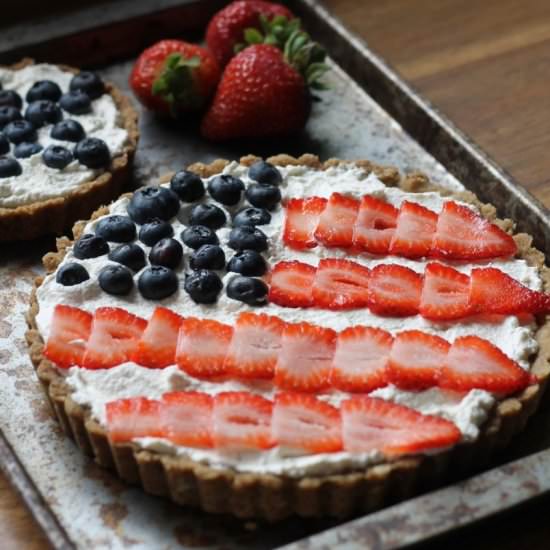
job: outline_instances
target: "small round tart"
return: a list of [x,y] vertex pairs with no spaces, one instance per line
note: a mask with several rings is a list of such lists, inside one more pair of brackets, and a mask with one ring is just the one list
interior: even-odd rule
[[60,234],[69,229],[76,220],[87,218],[95,209],[119,196],[129,178],[131,164],[138,140],[137,114],[127,97],[111,84],[103,81],[94,73],[65,66],[35,63],[29,58],[14,65],[0,68],[0,241],[28,240],[47,234]]
[[[381,507],[486,463],[495,449],[503,448],[536,410],[550,371],[550,329],[546,321],[550,276],[542,254],[531,246],[530,235],[514,234],[511,220],[497,220],[494,206],[481,204],[471,192],[440,189],[420,173],[401,178],[395,169],[377,166],[367,161],[319,161],[318,157],[277,155],[264,162],[256,157],[194,165],[166,178],[164,185],[147,187],[122,197],[74,227],[75,242],[60,238],[57,252],[44,256],[48,276],[37,281],[28,316],[30,357],[63,429],[89,456],[148,492],[213,513],[278,520],[290,515],[343,517]],[[451,214],[474,225],[495,253],[442,237]],[[366,253],[364,236],[357,227],[394,232],[385,253]],[[496,276],[518,300],[504,311],[501,301],[487,298]],[[401,300],[388,304],[388,289],[397,287],[422,293],[415,310]],[[444,314],[429,300],[438,276],[443,278]],[[402,230],[421,218],[410,247]],[[434,234],[426,245],[419,236],[428,226]],[[468,287],[468,310],[458,297]],[[405,287],[383,277],[407,279]],[[354,230],[346,236],[351,209]],[[378,222],[366,223],[375,208]],[[500,372],[486,377],[485,367]],[[362,293],[366,278],[370,295]],[[397,215],[397,226],[386,220]]]

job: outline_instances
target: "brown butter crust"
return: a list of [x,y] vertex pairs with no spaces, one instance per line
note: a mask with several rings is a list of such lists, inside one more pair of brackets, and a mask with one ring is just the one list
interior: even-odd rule
[[[0,208],[0,242],[32,239],[48,234],[61,234],[71,226],[75,221],[86,218],[100,206],[109,203],[120,195],[125,185],[131,176],[131,165],[139,137],[138,124],[138,116],[129,99],[112,84],[105,82],[106,90],[112,97],[119,111],[122,125],[128,133],[128,142],[122,153],[113,157],[110,168],[99,175],[93,180],[83,183],[65,195],[12,208]],[[32,59],[24,59],[8,68],[19,70],[35,63]],[[58,65],[62,70],[78,73],[79,69],[63,65]]]
[[[136,444],[114,444],[110,442],[104,429],[92,418],[88,409],[75,403],[62,373],[42,356],[43,342],[36,325],[38,306],[35,289],[27,319],[29,327],[27,335],[31,359],[59,421],[64,430],[84,452],[93,457],[100,465],[115,469],[121,478],[133,484],[141,485],[146,492],[167,497],[177,503],[198,508],[211,513],[226,513],[242,518],[263,518],[269,521],[277,521],[294,514],[306,517],[319,516],[343,517],[368,512],[407,498],[445,481],[450,475],[458,476],[486,464],[495,451],[507,445],[512,437],[523,429],[527,420],[536,410],[550,374],[550,324],[541,319],[536,336],[540,347],[530,370],[539,379],[517,395],[504,399],[495,406],[476,441],[462,444],[436,454],[401,458],[368,467],[362,470],[333,475],[308,476],[299,478],[275,475],[242,473],[229,469],[217,469],[179,457],[141,449]],[[401,179],[397,170],[378,166],[366,161],[356,161],[355,164],[375,173],[388,185],[398,186],[409,191],[423,191],[436,188],[425,176],[414,174]],[[531,236],[524,234],[515,234],[520,256],[540,270],[546,292],[550,290],[550,270],[544,266],[544,254],[531,247]],[[296,158],[286,155],[278,155],[267,160],[278,165],[300,164],[320,169],[348,162],[334,159],[323,163],[312,154]],[[512,233],[513,223],[509,220],[497,220],[494,206],[481,204],[472,193],[467,192],[455,197],[478,204],[484,216]],[[55,271],[72,242],[64,238],[58,240],[58,252],[45,255],[44,262],[48,272]],[[229,161],[217,160],[210,164],[194,164],[188,168],[205,177],[219,173]],[[75,239],[82,233],[85,222],[79,222],[74,229]],[[258,157],[248,156],[241,159],[242,164],[250,165]],[[92,220],[108,212],[105,207],[93,213]],[[36,288],[42,282],[38,278]]]

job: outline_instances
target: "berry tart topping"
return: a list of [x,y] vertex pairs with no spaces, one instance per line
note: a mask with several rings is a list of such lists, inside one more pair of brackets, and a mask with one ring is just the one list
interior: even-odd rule
[[184,170],[180,170],[173,175],[170,182],[170,187],[178,196],[181,201],[190,203],[201,199],[205,193],[205,188],[202,179],[195,173]]
[[96,73],[89,71],[81,71],[71,79],[69,86],[69,92],[80,91],[86,94],[92,99],[96,99],[102,95],[105,91],[105,86],[101,78]]
[[22,119],[21,113],[18,108],[10,105],[6,105],[4,106],[0,106],[0,129],[2,129],[9,123],[18,120]]
[[383,201],[372,196],[366,195],[362,197],[359,208],[358,215],[355,221],[353,232],[353,245],[364,251],[374,254],[388,254],[395,231],[399,210],[390,204]]
[[79,142],[85,137],[85,133],[84,129],[80,123],[71,119],[66,119],[55,124],[52,128],[49,136],[58,140],[74,142]]
[[33,142],[37,140],[37,133],[33,124],[25,120],[16,120],[9,123],[3,129],[4,134],[12,143],[17,144],[24,142]]
[[130,441],[132,438],[149,436],[162,437],[166,435],[162,427],[162,422],[159,403],[150,399],[139,397],[126,399],[122,399],[106,404],[106,415],[109,428],[109,438],[114,442]]
[[208,191],[212,198],[218,202],[227,206],[233,206],[239,203],[241,199],[241,195],[244,188],[244,183],[239,178],[229,175],[218,175],[209,180],[208,185]]
[[15,146],[13,154],[17,158],[28,158],[42,151],[42,147],[39,143],[21,142]]
[[60,121],[62,118],[62,111],[56,103],[50,100],[42,99],[33,102],[29,104],[25,112],[25,119],[31,123],[37,128],[41,127],[48,124],[53,124]]
[[119,263],[131,269],[132,271],[137,272],[141,270],[146,264],[146,260],[145,253],[141,247],[134,243],[125,243],[111,250],[108,256],[109,260]]
[[286,307],[309,307],[313,305],[312,289],[316,273],[316,269],[308,264],[296,261],[290,261],[286,262],[280,262],[272,269],[269,294],[269,300],[278,305]]
[[353,234],[355,222],[358,215],[360,203],[356,199],[345,196],[339,193],[333,193],[324,208],[319,219],[317,227],[314,233],[314,237],[316,241],[326,246],[335,247],[350,247],[353,242]]
[[283,180],[280,171],[272,164],[263,160],[260,160],[251,165],[248,171],[248,177],[253,180],[261,184],[270,185],[274,185],[276,186],[281,184]]
[[72,162],[73,158],[73,154],[67,148],[57,145],[49,145],[44,151],[42,157],[44,162],[48,167],[60,170],[62,170]]
[[82,283],[90,278],[89,274],[85,267],[81,264],[76,262],[69,262],[62,265],[58,270],[56,274],[56,282],[64,286],[73,286]]
[[259,228],[252,225],[241,225],[230,230],[228,241],[228,246],[235,250],[242,250],[247,249],[262,252],[267,250],[268,246],[267,236]]
[[214,230],[204,225],[191,225],[181,232],[181,241],[187,246],[193,249],[197,249],[205,245],[210,244],[214,245],[219,244],[219,240]]
[[233,219],[233,227],[237,227],[245,225],[250,226],[265,225],[271,223],[271,216],[268,211],[262,208],[248,207],[237,212]]
[[106,240],[102,237],[91,234],[85,234],[79,238],[74,245],[73,249],[73,253],[76,258],[81,259],[93,258],[108,254],[109,252],[109,246]]
[[269,289],[265,282],[257,278],[241,276],[234,276],[229,281],[226,288],[227,296],[232,299],[245,303],[252,306],[257,306],[267,304]]
[[244,250],[236,252],[234,256],[230,259],[227,265],[227,271],[234,272],[247,276],[261,276],[265,274],[267,270],[267,265],[263,257],[259,252],[252,250]]
[[63,94],[60,99],[59,102],[60,107],[65,111],[71,114],[80,115],[90,113],[92,110],[92,106],[90,96],[81,90],[76,90],[72,91],[69,91]]
[[200,269],[185,275],[185,279],[184,288],[195,303],[211,304],[216,302],[218,296],[222,289],[223,285],[219,277],[215,272],[205,269]]
[[225,212],[220,208],[212,204],[198,204],[192,208],[189,219],[189,226],[205,226],[213,230],[219,229],[225,225],[227,220]]
[[7,137],[2,133],[0,133],[0,155],[3,155],[10,152],[10,143]]
[[121,243],[125,242],[129,242],[135,239],[136,233],[136,229],[134,223],[127,216],[117,215],[111,215],[100,220],[95,227],[95,234],[108,241]]
[[154,217],[140,227],[138,239],[148,246],[152,246],[162,239],[171,237],[175,234],[172,225],[168,222]]
[[17,176],[21,174],[22,170],[21,166],[18,161],[14,158],[6,157],[0,157],[0,178],[4,178],[8,177]]
[[149,186],[141,188],[134,192],[127,207],[127,211],[131,219],[138,224],[143,224],[153,219],[169,220],[177,214],[180,208],[180,203],[177,195],[169,189],[165,187],[153,186]]
[[62,94],[61,88],[56,83],[49,80],[42,80],[34,83],[29,89],[25,98],[28,104],[39,100],[49,100],[53,102],[58,102]]
[[174,271],[166,267],[158,265],[154,265],[143,270],[138,279],[138,288],[141,295],[145,298],[151,300],[160,300],[173,294],[179,289],[179,281]]
[[130,293],[134,286],[134,283],[132,273],[128,268],[122,265],[108,265],[102,268],[98,276],[98,280],[100,288],[107,293],[113,295],[126,295]]
[[254,206],[260,208],[264,208],[268,210],[273,210],[280,202],[282,197],[280,189],[276,185],[262,184],[250,184],[246,190],[245,195],[249,203]]
[[224,269],[226,261],[224,251],[220,246],[212,244],[203,245],[192,253],[189,259],[189,267],[194,270],[203,269],[220,270]]
[[294,198],[289,200],[286,205],[286,213],[283,234],[283,242],[291,248],[302,249],[314,248],[318,245],[314,235],[318,225],[320,217],[325,208],[327,203],[327,199],[318,197],[311,197],[309,198]]
[[74,154],[79,162],[89,168],[105,168],[111,163],[111,154],[107,145],[103,140],[93,137],[89,137],[83,139],[77,143],[74,150]]
[[13,90],[0,90],[0,107],[9,106],[16,108],[19,111],[22,107],[23,102],[21,97],[18,93]]
[[183,257],[183,247],[178,241],[172,238],[163,238],[153,246],[149,254],[149,260],[152,265],[158,265],[173,269],[177,268],[181,264]]

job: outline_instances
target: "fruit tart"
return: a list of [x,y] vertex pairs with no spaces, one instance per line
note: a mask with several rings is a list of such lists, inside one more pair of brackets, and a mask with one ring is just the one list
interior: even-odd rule
[[519,431],[537,406],[548,376],[550,346],[545,316],[550,309],[548,270],[526,234],[514,234],[512,221],[496,219],[494,206],[481,204],[472,193],[442,190],[419,174],[402,178],[397,171],[364,161],[321,161],[310,154],[297,158],[280,155],[264,161],[255,157],[193,165],[168,177],[161,185],[144,187],[95,212],[91,220],[75,225],[75,241],[58,240],[58,251],[44,257],[48,275],[37,282],[28,317],[30,355],[63,429],[94,459],[147,491],[208,512],[278,520],[290,515],[343,517],[377,508],[481,465]]
[[137,116],[128,99],[113,85],[103,82],[96,73],[50,64],[35,64],[32,60],[26,59],[13,66],[0,68],[0,241],[27,240],[46,234],[59,234],[70,227],[76,220],[88,217],[95,209],[120,195],[130,173],[130,165],[138,139]]

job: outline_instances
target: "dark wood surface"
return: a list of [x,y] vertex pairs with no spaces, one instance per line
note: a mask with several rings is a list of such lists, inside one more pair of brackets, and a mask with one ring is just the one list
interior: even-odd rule
[[[399,72],[522,184],[550,207],[550,3],[546,0],[391,0],[325,0],[325,4],[352,30],[366,40],[372,48],[386,58]],[[543,501],[468,531],[444,543],[448,550],[463,548],[512,550],[517,548],[550,549],[550,524],[547,519],[548,501]],[[0,473],[0,547],[5,550],[18,549],[39,550],[47,547],[46,539]],[[440,543],[430,545],[438,549]]]

